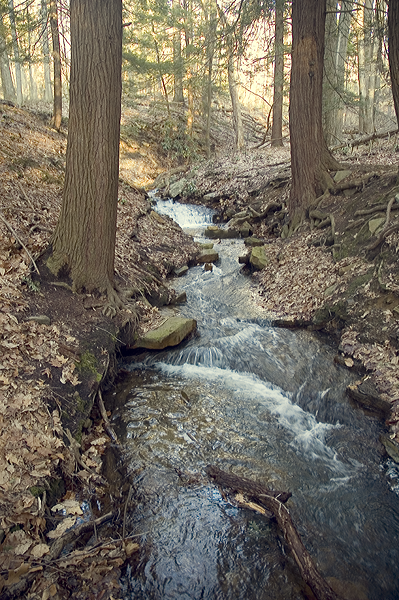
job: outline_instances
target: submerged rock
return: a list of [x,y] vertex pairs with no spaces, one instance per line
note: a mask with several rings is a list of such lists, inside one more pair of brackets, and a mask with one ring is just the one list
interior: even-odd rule
[[171,317],[164,322],[161,326],[148,332],[134,344],[133,348],[141,348],[157,350],[161,350],[167,347],[177,345],[189,335],[196,330],[197,324],[196,320],[180,317]]

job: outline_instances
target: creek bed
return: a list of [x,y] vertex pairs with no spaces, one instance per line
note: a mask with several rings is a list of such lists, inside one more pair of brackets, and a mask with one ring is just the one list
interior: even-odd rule
[[[241,274],[237,258],[243,251],[242,240],[226,240],[216,246],[221,258],[211,272],[196,266],[175,283],[176,290],[187,293],[188,303],[179,309],[182,315],[197,319],[199,335],[176,348],[157,352],[138,352],[121,366],[131,372],[113,393],[114,419],[113,424],[126,449],[124,459],[134,480],[134,499],[127,520],[129,535],[141,534],[142,549],[134,572],[129,570],[123,578],[126,599],[184,599],[279,600],[307,598],[296,564],[285,546],[275,523],[252,511],[234,506],[205,478],[204,469],[208,463],[294,494],[287,504],[304,543],[328,581],[352,599],[395,600],[399,597],[399,529],[398,466],[385,458],[378,440],[383,424],[350,403],[344,391],[354,376],[333,362],[334,349],[313,333],[273,328],[253,299],[250,279]],[[211,220],[211,213],[202,208],[168,202],[159,202],[159,212],[169,214],[190,233],[200,237],[202,227]]]

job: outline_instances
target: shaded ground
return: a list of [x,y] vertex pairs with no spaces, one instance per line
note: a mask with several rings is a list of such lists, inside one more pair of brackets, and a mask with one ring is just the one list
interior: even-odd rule
[[[387,419],[393,441],[399,430],[398,332],[399,310],[398,234],[397,230],[372,252],[368,248],[386,222],[388,201],[398,193],[396,140],[382,141],[341,157],[350,172],[340,185],[351,182],[356,184],[323,199],[317,208],[324,215],[334,215],[334,245],[326,245],[332,226],[319,227],[321,219],[314,219],[288,240],[280,238],[287,221],[286,206],[289,190],[290,167],[288,149],[253,150],[238,156],[232,154],[197,163],[189,172],[183,158],[193,150],[158,118],[158,113],[138,122],[134,111],[125,111],[122,135],[116,266],[118,282],[131,290],[133,300],[115,320],[106,319],[101,312],[105,299],[91,295],[72,296],[67,281],[55,283],[41,259],[56,223],[61,202],[67,135],[50,130],[47,118],[0,103],[0,517],[0,593],[2,597],[47,598],[119,598],[118,578],[123,563],[134,558],[138,540],[122,540],[123,510],[130,485],[123,472],[118,474],[117,457],[108,451],[106,469],[115,475],[114,487],[108,488],[101,457],[113,438],[101,411],[99,388],[106,386],[105,373],[112,374],[114,349],[162,320],[157,307],[176,299],[167,281],[174,269],[194,261],[198,247],[170,219],[155,214],[142,188],[171,167],[180,167],[180,172],[157,180],[167,188],[184,175],[186,185],[181,200],[208,204],[219,211],[219,220],[227,222],[240,211],[247,215],[252,232],[264,242],[269,265],[254,275],[260,286],[256,299],[276,321],[285,326],[305,326],[335,335],[340,348],[338,359],[351,368],[360,368],[392,411]],[[92,521],[107,512],[119,511],[119,516],[99,537]],[[82,521],[79,541],[63,535],[68,527]],[[221,138],[227,147],[233,138],[219,124]],[[170,147],[179,148],[179,165],[172,162]],[[382,219],[374,234],[370,229],[370,220]],[[398,222],[396,204],[391,211],[390,224]],[[31,266],[32,256],[40,270],[40,277]],[[375,213],[359,215],[358,211],[375,208]],[[64,555],[59,554],[66,543],[73,543]],[[82,514],[82,499],[88,504]],[[61,498],[57,511],[53,506]]]

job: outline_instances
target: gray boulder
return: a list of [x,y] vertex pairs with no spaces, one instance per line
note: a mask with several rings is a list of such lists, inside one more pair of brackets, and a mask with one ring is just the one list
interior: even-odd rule
[[169,197],[174,198],[175,198],[181,195],[187,185],[187,180],[184,178],[181,179],[173,183],[169,186],[169,194],[168,192]]

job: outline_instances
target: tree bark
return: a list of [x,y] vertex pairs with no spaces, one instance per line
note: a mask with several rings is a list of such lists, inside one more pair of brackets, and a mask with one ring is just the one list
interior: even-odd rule
[[207,158],[210,158],[211,154],[210,132],[211,126],[212,100],[212,84],[213,64],[216,40],[217,18],[217,9],[214,0],[210,0],[209,13],[206,6],[204,6],[207,30],[206,35],[206,47],[207,69],[204,94],[204,111],[206,119],[205,122],[205,142]]
[[329,154],[324,140],[322,128],[322,91],[324,48],[324,36],[326,9],[326,0],[292,0],[292,61],[290,91],[290,126],[292,183],[289,201],[289,208],[292,231],[299,224],[305,215],[307,209],[317,197],[323,193],[327,187]]
[[282,126],[283,122],[282,118],[283,114],[283,96],[284,74],[284,8],[285,0],[276,0],[275,17],[275,58],[274,79],[273,112],[271,143],[272,147],[283,147]]
[[0,70],[3,93],[4,100],[16,103],[16,95],[15,90],[12,79],[8,55],[7,50],[6,42],[3,30],[4,29],[3,24],[2,16],[0,13]]
[[375,129],[374,124],[374,102],[376,82],[376,64],[377,60],[376,53],[377,42],[373,30],[373,0],[365,0],[360,19],[361,25],[361,31],[359,32],[358,51],[358,59],[359,63],[358,68],[359,92],[359,133],[373,133]]
[[109,295],[113,295],[114,268],[118,183],[120,119],[121,113],[122,10],[122,0],[71,0],[71,59],[69,127],[64,194],[61,212],[52,243],[52,253],[47,263],[51,271],[57,275],[67,271],[72,281],[74,291],[87,290],[107,291]]
[[391,82],[395,110],[397,119],[399,125],[399,0],[390,0],[388,7],[388,32],[389,54],[389,62]]
[[13,0],[8,0],[9,12],[9,16],[11,27],[11,31],[13,46],[14,59],[16,80],[17,101],[18,105],[22,105],[23,100],[22,87],[22,79],[21,64],[20,60],[18,39],[17,35],[15,17],[14,5]]
[[222,7],[217,4],[217,10],[225,31],[225,41],[227,60],[227,67],[229,91],[232,104],[233,116],[233,125],[235,133],[235,147],[237,151],[243,151],[246,145],[245,140],[241,109],[238,96],[235,70],[234,63],[234,41],[232,31],[228,23]]
[[62,120],[62,90],[61,67],[60,41],[58,21],[57,0],[49,0],[49,10],[50,26],[52,35],[53,57],[54,81],[54,97],[53,120],[53,126],[57,131],[60,129]]
[[42,44],[43,58],[44,80],[44,100],[47,102],[51,102],[52,98],[51,76],[50,71],[50,56],[48,34],[48,19],[47,4],[46,0],[41,0],[41,9],[42,31]]
[[235,491],[240,491],[251,496],[255,501],[264,506],[273,513],[298,566],[302,577],[312,590],[317,600],[340,600],[339,596],[333,591],[318,570],[312,558],[306,549],[301,539],[291,518],[289,511],[283,504],[291,495],[284,492],[275,492],[267,489],[253,481],[235,476],[233,474],[225,472],[218,468],[213,466],[207,466],[207,474],[220,485],[227,487]]

